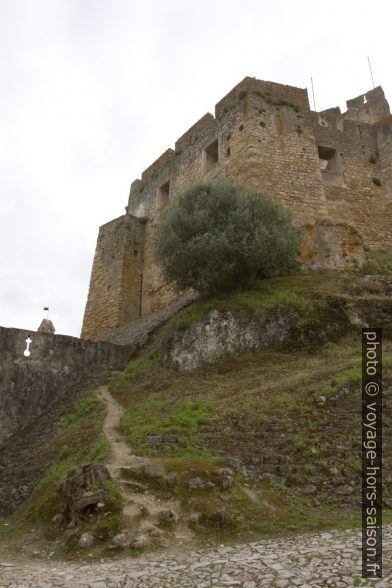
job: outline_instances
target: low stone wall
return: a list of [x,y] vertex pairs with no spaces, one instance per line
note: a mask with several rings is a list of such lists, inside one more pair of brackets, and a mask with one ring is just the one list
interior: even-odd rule
[[162,326],[185,307],[199,298],[199,295],[196,291],[181,298],[175,303],[144,317],[131,321],[120,327],[106,333],[100,337],[100,340],[107,341],[123,345],[134,346],[135,350],[140,348],[146,345],[153,333]]
[[[54,403],[61,402],[64,396],[71,397],[73,388],[95,383],[108,371],[122,369],[130,354],[130,348],[105,342],[95,342],[67,336],[0,327],[0,442],[12,433],[26,425],[28,421],[37,417]],[[28,335],[31,339],[30,349],[31,355],[26,357],[24,352]]]
[[[30,494],[34,485],[50,462],[51,456],[47,456],[46,464],[33,458],[38,449],[47,446],[56,433],[62,416],[67,412],[76,399],[105,380],[110,372],[122,369],[131,355],[132,348],[105,342],[97,342],[59,335],[0,327],[0,515],[7,515],[13,512]],[[30,345],[31,356],[25,356],[26,342],[28,335],[32,341]]]

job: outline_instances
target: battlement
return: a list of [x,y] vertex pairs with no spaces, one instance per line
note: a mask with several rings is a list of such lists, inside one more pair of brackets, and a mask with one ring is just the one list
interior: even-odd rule
[[216,118],[223,116],[229,110],[236,106],[238,99],[242,100],[253,93],[257,96],[265,98],[267,102],[271,103],[278,102],[280,103],[292,101],[305,110],[309,110],[309,104],[307,90],[295,87],[272,82],[259,80],[255,78],[246,77],[215,105],[215,114]]
[[379,86],[361,95],[346,102],[347,108],[347,112],[343,114],[343,117],[371,124],[376,122],[390,115],[389,105],[386,99],[382,88]]
[[[345,224],[357,229],[369,246],[385,244],[392,246],[392,231],[387,219],[392,209],[392,128],[389,106],[381,86],[347,101],[347,111],[342,113],[338,106],[316,113],[310,109],[307,89],[246,77],[215,104],[214,115],[208,112],[190,128],[152,164],[131,185],[126,215],[141,245],[137,266],[140,280],[134,282],[139,290],[126,299],[138,300],[138,308],[118,310],[116,319],[105,318],[105,325],[115,327],[122,325],[120,317],[128,314],[145,316],[178,300],[179,296],[170,285],[164,283],[155,261],[153,243],[156,223],[163,209],[192,183],[219,177],[234,178],[240,183],[270,195],[291,211],[297,226],[322,222]],[[90,332],[99,304],[95,285],[90,291],[87,307],[83,333]],[[126,272],[122,266],[116,288],[105,294],[105,299],[119,309],[123,303],[119,301]],[[94,265],[92,283],[98,284],[97,277],[103,272],[113,277],[112,269],[105,270],[104,253]],[[111,250],[114,261],[126,253],[125,239],[120,249]],[[112,236],[105,240],[105,252],[108,248]]]
[[206,137],[210,135],[215,132],[216,128],[216,121],[214,117],[211,113],[207,113],[189,129],[176,141],[175,146],[175,151],[177,155],[181,153],[184,149],[186,149],[190,147],[202,137]]
[[189,149],[194,149],[207,142],[217,131],[223,119],[229,116],[229,112],[237,109],[238,101],[244,100],[241,106],[249,104],[249,96],[252,92],[257,96],[263,96],[269,104],[276,104],[281,106],[292,103],[299,108],[309,109],[307,90],[279,84],[278,83],[262,81],[255,78],[246,77],[222,99],[215,106],[215,116],[208,112],[186,131],[175,143],[174,150],[169,148],[147,168],[142,172],[141,179],[136,179],[131,185],[130,196],[143,191],[146,181],[162,175],[163,171],[170,172],[175,166],[176,158]]

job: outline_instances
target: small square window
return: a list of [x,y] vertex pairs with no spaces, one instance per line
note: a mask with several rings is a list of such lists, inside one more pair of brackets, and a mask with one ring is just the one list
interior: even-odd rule
[[336,149],[324,146],[318,146],[318,153],[321,172],[324,182],[332,185],[339,186],[343,186],[343,175],[341,155]]
[[219,161],[219,148],[218,139],[217,139],[203,151],[203,173],[207,173],[215,167]]
[[321,171],[330,174],[341,175],[342,172],[340,160],[338,152],[334,149],[329,147],[319,146],[318,148],[318,152],[320,163],[320,167]]

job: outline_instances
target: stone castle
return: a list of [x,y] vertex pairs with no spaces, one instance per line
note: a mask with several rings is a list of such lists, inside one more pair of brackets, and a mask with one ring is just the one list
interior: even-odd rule
[[131,321],[151,314],[179,300],[181,295],[164,282],[154,259],[153,240],[156,223],[163,208],[189,185],[200,180],[227,177],[272,196],[291,211],[295,222],[302,229],[301,262],[308,267],[351,268],[364,260],[365,254],[362,246],[392,248],[392,230],[390,219],[392,208],[392,117],[381,86],[347,102],[347,111],[342,114],[339,107],[316,113],[310,109],[307,90],[247,77],[215,105],[215,117],[209,112],[176,141],[175,148],[166,151],[132,183],[126,214],[103,225],[99,231],[82,331],[82,338],[101,339],[108,332]]

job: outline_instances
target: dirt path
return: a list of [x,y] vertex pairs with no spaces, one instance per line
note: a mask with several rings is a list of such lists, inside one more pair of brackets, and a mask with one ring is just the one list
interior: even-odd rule
[[111,446],[111,454],[107,466],[112,478],[121,488],[124,500],[124,506],[123,510],[127,530],[144,535],[153,533],[157,536],[161,511],[171,511],[176,522],[171,533],[165,533],[161,543],[162,547],[169,549],[180,542],[189,548],[196,545],[194,536],[181,512],[180,501],[175,499],[168,500],[160,499],[154,495],[148,484],[132,477],[132,468],[140,468],[146,466],[159,467],[159,461],[149,458],[136,456],[118,431],[119,422],[123,413],[122,407],[113,397],[106,386],[101,386],[97,391],[99,399],[106,404],[107,412],[104,425],[104,432]]
[[97,391],[99,399],[106,405],[107,413],[104,424],[104,432],[111,446],[111,456],[107,466],[111,474],[114,479],[118,478],[118,469],[125,465],[137,465],[145,462],[145,460],[133,454],[129,445],[123,439],[117,428],[123,412],[122,408],[116,400],[112,396],[106,386],[101,386]]

